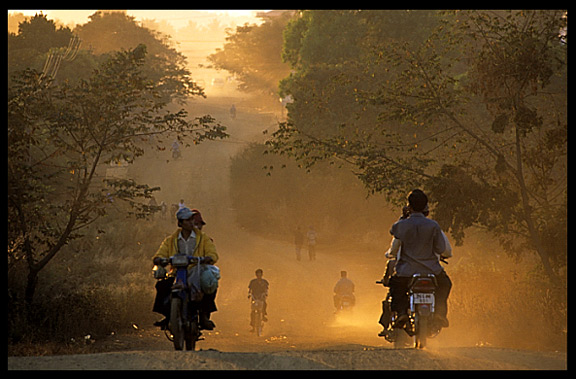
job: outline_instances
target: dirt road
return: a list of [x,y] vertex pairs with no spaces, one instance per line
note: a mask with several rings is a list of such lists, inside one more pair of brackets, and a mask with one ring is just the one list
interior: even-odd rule
[[566,354],[534,352],[506,349],[478,347],[430,348],[425,350],[401,349],[355,345],[332,346],[316,349],[303,349],[253,352],[249,351],[223,351],[211,349],[192,352],[174,351],[166,344],[157,341],[165,350],[137,350],[93,354],[33,357],[8,357],[8,370],[563,370],[567,369]]

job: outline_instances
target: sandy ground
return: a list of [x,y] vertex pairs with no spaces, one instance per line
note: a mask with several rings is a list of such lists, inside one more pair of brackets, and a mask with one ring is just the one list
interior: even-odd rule
[[[8,370],[15,370],[563,370],[567,368],[566,353],[538,352],[481,347],[431,347],[423,350],[409,349],[393,349],[388,347],[353,344],[336,345],[317,347],[323,343],[301,343],[302,348],[282,347],[290,343],[280,337],[275,344],[271,337],[259,339],[251,335],[235,339],[238,345],[227,344],[228,338],[216,335],[208,336],[206,340],[198,342],[205,348],[194,352],[174,351],[166,338],[156,334],[137,337],[132,336],[132,341],[116,339],[116,348],[140,346],[140,350],[119,351],[93,354],[29,357],[8,357]],[[223,351],[214,347],[222,345]]]

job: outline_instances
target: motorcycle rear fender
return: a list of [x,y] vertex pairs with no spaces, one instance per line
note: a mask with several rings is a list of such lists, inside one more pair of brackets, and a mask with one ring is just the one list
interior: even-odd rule
[[432,314],[433,312],[433,308],[432,310],[433,304],[417,304],[416,307],[416,312],[418,312],[421,316],[426,317]]
[[433,293],[437,287],[437,280],[434,274],[430,274],[424,275],[418,274],[414,274],[409,284],[409,288],[411,292],[420,292]]

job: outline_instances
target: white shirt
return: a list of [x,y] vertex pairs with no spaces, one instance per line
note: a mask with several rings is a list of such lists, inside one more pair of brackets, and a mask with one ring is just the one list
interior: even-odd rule
[[188,239],[184,239],[182,232],[179,233],[177,241],[178,247],[178,253],[182,255],[187,255],[192,256],[196,246],[196,235],[194,231],[192,231]]

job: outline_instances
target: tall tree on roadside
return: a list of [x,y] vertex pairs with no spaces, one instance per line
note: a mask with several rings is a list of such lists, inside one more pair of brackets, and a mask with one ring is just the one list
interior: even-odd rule
[[254,24],[250,25],[238,26],[235,31],[229,31],[223,48],[210,55],[208,59],[215,68],[226,70],[233,74],[239,82],[239,89],[248,92],[258,92],[274,97],[278,96],[278,82],[289,74],[289,65],[283,62],[281,57],[283,42],[283,30],[291,16],[291,11],[279,16],[280,17],[268,18],[260,25]]
[[[339,61],[330,56],[320,59],[316,54],[307,58],[304,44],[299,48],[292,38],[288,56],[296,71],[283,85],[283,92],[293,95],[294,103],[290,105],[288,122],[281,125],[268,142],[271,151],[293,157],[309,167],[319,160],[345,160],[370,191],[386,194],[391,200],[402,201],[407,191],[417,186],[423,187],[429,194],[434,207],[434,217],[461,244],[467,228],[474,226],[488,229],[496,235],[509,252],[520,255],[529,251],[536,252],[549,279],[558,284],[566,264],[566,219],[567,191],[566,171],[567,135],[566,34],[567,16],[565,11],[541,11],[474,11],[445,13],[440,23],[425,37],[407,41],[400,38],[385,38],[387,29],[376,11],[353,11],[346,17],[363,19],[345,25],[359,25],[352,35],[364,35],[362,48],[357,58],[347,56]],[[301,43],[325,37],[312,16],[309,23],[294,28],[301,36]],[[414,28],[418,23],[410,20],[409,11],[403,19]]]
[[28,305],[32,304],[40,272],[67,243],[80,236],[80,232],[105,213],[112,199],[117,202],[123,200],[130,204],[136,216],[144,216],[153,211],[145,202],[156,189],[130,180],[106,179],[103,171],[106,164],[122,160],[132,162],[144,153],[139,143],[141,138],[153,135],[159,138],[171,133],[190,137],[197,143],[207,139],[226,138],[225,128],[209,116],[190,119],[185,110],[167,111],[168,100],[161,95],[160,85],[141,74],[146,57],[146,46],[140,45],[136,48],[114,54],[97,69],[90,78],[74,84],[66,83],[55,85],[39,80],[39,72],[28,69],[16,77],[8,93],[8,264],[24,259],[28,269],[25,299]]

